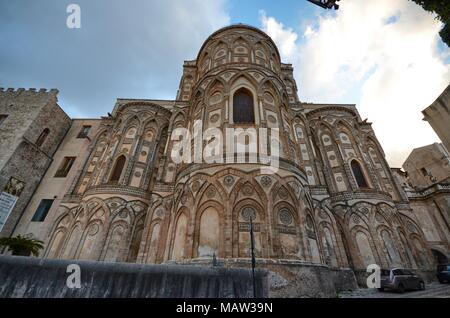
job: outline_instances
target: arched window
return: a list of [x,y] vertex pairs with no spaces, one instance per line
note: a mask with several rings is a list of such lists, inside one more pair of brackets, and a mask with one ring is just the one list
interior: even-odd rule
[[45,128],[40,135],[37,140],[35,144],[36,144],[37,147],[41,147],[45,141],[50,131],[48,128]]
[[255,123],[254,107],[253,102],[253,96],[246,88],[242,88],[235,92],[233,99],[233,123]]
[[351,168],[354,176],[357,183],[358,187],[363,188],[368,188],[368,185],[365,178],[361,167],[358,161],[354,160],[352,160],[351,163]]
[[113,171],[110,178],[110,182],[118,182],[121,176],[126,160],[125,156],[121,155],[121,156],[117,158]]

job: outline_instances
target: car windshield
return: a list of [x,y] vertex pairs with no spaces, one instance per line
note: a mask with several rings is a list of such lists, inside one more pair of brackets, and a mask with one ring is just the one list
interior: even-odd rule
[[407,270],[402,270],[404,276],[405,275],[415,275],[413,273]]
[[450,271],[450,265],[439,265],[438,267],[438,271]]
[[394,275],[397,275],[395,276],[400,275],[406,275],[402,272],[404,271],[400,269],[396,269],[392,271]]

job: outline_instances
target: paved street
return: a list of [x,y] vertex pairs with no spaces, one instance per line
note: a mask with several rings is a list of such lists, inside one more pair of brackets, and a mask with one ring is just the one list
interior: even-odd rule
[[441,284],[434,282],[426,285],[426,289],[423,291],[408,291],[403,294],[398,293],[389,291],[381,292],[375,289],[359,289],[355,291],[349,292],[342,292],[339,294],[341,298],[450,298],[450,284]]

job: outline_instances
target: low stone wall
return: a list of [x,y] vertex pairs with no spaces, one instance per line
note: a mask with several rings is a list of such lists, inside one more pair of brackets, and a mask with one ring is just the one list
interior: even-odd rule
[[[357,282],[353,271],[349,269],[334,270],[324,265],[315,264],[294,260],[257,259],[257,268],[264,269],[269,272],[268,280],[269,288],[269,297],[288,298],[335,298],[340,291],[357,290]],[[241,268],[245,267],[250,268],[252,260],[239,258],[237,259],[221,259],[219,262],[220,266],[232,268],[235,267]],[[198,260],[193,259],[186,262],[185,264],[207,264],[207,260]]]
[[[69,260],[56,260],[9,256],[0,256],[0,297],[26,297],[43,298],[84,297],[110,298],[147,297],[202,298],[208,297],[227,298],[240,298],[253,297],[252,276],[248,269],[204,266],[174,265],[149,265],[122,263],[111,263]],[[269,296],[268,287],[268,272],[264,270],[257,270],[255,274],[257,297],[264,298]],[[76,264],[80,266],[81,274],[81,288],[68,288],[66,282],[72,272],[67,273],[67,269],[70,264]]]

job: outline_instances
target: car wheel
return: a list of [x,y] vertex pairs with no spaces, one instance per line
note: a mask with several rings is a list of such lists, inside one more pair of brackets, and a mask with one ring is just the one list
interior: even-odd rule
[[403,284],[399,284],[397,289],[399,293],[404,293],[405,292],[405,288],[404,288]]
[[425,286],[424,282],[420,282],[419,285],[419,290],[425,290]]

